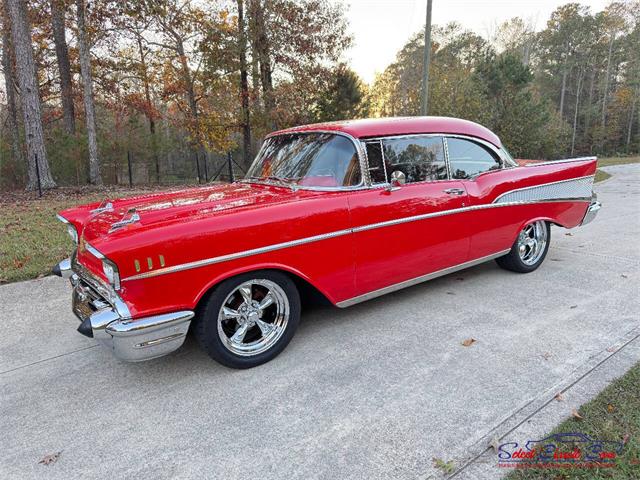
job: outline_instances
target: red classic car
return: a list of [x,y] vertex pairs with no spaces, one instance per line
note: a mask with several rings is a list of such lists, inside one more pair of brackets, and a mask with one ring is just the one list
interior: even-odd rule
[[290,341],[299,323],[301,296],[319,294],[338,307],[346,307],[383,294],[493,259],[503,268],[517,272],[531,272],[540,266],[549,248],[551,223],[570,229],[591,221],[601,206],[591,191],[597,162],[594,157],[518,165],[494,133],[475,123],[455,118],[417,117],[336,122],[291,128],[268,135],[245,180],[92,204],[65,210],[59,216],[78,245],[74,255],[53,269],[73,284],[73,311],[82,323],[77,330],[106,344],[118,358],[130,361],[145,360],[167,354],[181,346],[190,327],[210,357],[229,367],[250,368],[274,358]]

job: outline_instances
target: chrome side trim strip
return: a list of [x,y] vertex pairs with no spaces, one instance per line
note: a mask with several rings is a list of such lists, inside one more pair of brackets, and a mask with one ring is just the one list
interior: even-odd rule
[[506,249],[493,254],[469,261],[434,272],[401,282],[376,290],[339,302],[336,305],[341,308],[345,308],[377,297],[433,279],[467,268],[477,265],[496,258],[500,257],[509,253],[510,249]]
[[56,214],[56,218],[61,222],[65,224],[70,224],[70,222],[66,219],[60,215],[58,214]]
[[281,243],[239,252],[177,265],[138,274],[122,279],[122,281],[137,280],[156,276],[195,268],[238,259],[250,256],[296,246],[304,244],[341,236],[352,233],[352,229],[345,229],[318,235]]
[[409,222],[418,221],[426,219],[478,210],[494,208],[542,203],[549,203],[575,201],[582,201],[587,202],[591,200],[591,196],[587,197],[582,197],[555,199],[544,199],[533,201],[522,201],[504,202],[471,206],[431,213],[401,218],[352,228],[353,233],[391,226]]
[[597,156],[591,156],[589,157],[578,157],[569,159],[565,159],[539,162],[526,164],[524,167],[532,167],[558,164],[565,163],[582,161],[597,160]]
[[121,281],[138,280],[200,267],[238,259],[282,249],[324,240],[349,234],[362,232],[374,229],[449,215],[484,209],[542,203],[578,201],[591,202],[591,191],[588,197],[544,198],[532,200],[497,201],[502,197],[513,192],[578,180],[589,179],[594,180],[592,176],[566,180],[514,190],[507,192],[496,198],[493,203],[463,207],[459,208],[395,219],[336,231],[295,240],[280,243],[243,251],[162,268],[133,275],[122,279]]

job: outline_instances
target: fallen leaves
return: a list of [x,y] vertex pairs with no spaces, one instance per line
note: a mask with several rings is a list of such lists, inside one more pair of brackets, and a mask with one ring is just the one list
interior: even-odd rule
[[566,234],[565,232],[565,236],[573,236],[573,233],[567,232]]
[[578,305],[572,305],[571,304],[570,309],[574,309],[578,307]]
[[623,436],[622,441],[623,445],[626,445],[631,437],[632,436],[628,433],[627,433]]
[[629,276],[625,274],[621,274],[620,276],[625,279],[629,278],[627,277]]
[[463,346],[468,347],[472,345],[477,342],[477,340],[473,338],[469,338],[465,340],[462,343]]
[[607,406],[607,410],[609,413],[613,413],[615,411],[615,407],[611,404],[608,404]]
[[565,398],[564,395],[560,392],[556,394],[554,398],[555,398],[555,400],[559,402],[564,401]]
[[450,474],[454,472],[455,471],[455,467],[453,461],[450,461],[446,462],[439,458],[434,458],[436,457],[432,458],[432,459],[434,467],[439,469],[445,473],[446,474]]
[[577,420],[581,420],[584,418],[576,409],[572,409],[571,412],[572,417],[573,417]]
[[550,357],[551,359],[552,354],[549,352],[545,352],[542,356],[545,360],[549,360]]
[[63,451],[60,451],[55,453],[44,456],[38,463],[40,464],[49,465],[53,464],[57,462],[62,452]]

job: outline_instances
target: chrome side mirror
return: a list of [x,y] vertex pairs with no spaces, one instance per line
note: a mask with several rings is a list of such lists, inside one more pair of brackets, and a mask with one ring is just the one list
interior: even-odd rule
[[405,184],[406,180],[406,175],[402,171],[396,170],[391,173],[389,185],[387,188],[388,191],[394,191],[399,189],[401,185]]

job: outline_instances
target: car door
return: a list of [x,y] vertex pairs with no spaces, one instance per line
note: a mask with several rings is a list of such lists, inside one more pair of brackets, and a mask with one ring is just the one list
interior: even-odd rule
[[[449,173],[446,162],[443,138],[438,135],[423,135],[389,138],[365,142],[369,173],[372,183],[371,188],[354,192],[348,197],[354,236],[356,283],[356,293],[360,295],[413,279],[466,261],[469,247],[468,230],[456,220],[455,210],[465,207],[468,198],[461,180],[449,180]],[[404,177],[405,184],[398,186],[388,184],[391,177]]]
[[469,259],[472,260],[496,254],[510,248],[514,240],[514,233],[519,227],[524,215],[514,215],[512,210],[491,207],[492,203],[496,196],[494,189],[501,184],[509,183],[511,176],[496,148],[474,139],[459,137],[446,137],[447,153],[452,177],[463,184],[468,196],[468,205],[472,207],[478,207],[462,214],[461,218],[470,229],[470,244]]

